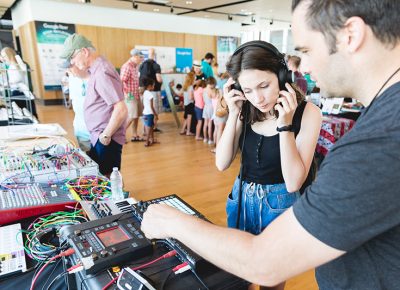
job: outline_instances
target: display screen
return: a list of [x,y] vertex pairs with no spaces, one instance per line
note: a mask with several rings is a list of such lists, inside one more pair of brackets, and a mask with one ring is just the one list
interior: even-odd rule
[[105,247],[108,247],[125,241],[129,240],[129,236],[119,227],[118,226],[99,232],[95,233]]

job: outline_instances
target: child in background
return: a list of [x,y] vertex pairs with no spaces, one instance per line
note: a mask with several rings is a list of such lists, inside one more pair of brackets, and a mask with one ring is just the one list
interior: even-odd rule
[[153,79],[145,78],[143,82],[145,90],[143,94],[143,107],[144,105],[143,114],[143,122],[145,127],[146,141],[144,146],[146,147],[150,146],[155,143],[154,136],[154,120],[158,120],[158,116],[155,110],[154,105],[154,96],[151,92],[154,88],[155,83]]
[[179,105],[178,103],[179,108],[184,109],[184,94],[182,85],[179,82],[176,86],[176,90],[175,92],[176,94],[179,98]]
[[203,95],[204,89],[206,86],[206,84],[204,80],[197,80],[194,87],[194,91],[195,109],[195,115],[197,120],[196,131],[196,135],[195,139],[198,141],[202,140],[201,135],[201,131],[203,122],[202,118],[204,105]]
[[204,140],[203,138],[204,143],[212,144],[214,143],[213,139],[212,124],[212,119],[214,114],[214,110],[212,102],[213,99],[216,99],[217,95],[218,89],[216,89],[216,79],[213,77],[209,77],[206,81],[206,87],[203,93],[204,104],[203,114],[202,116],[204,120],[203,133]]
[[182,123],[182,127],[180,133],[181,135],[185,135],[190,136],[194,135],[191,131],[191,125],[192,117],[194,114],[194,105],[193,84],[195,79],[195,75],[194,72],[190,72],[186,75],[183,87],[184,103],[184,119]]

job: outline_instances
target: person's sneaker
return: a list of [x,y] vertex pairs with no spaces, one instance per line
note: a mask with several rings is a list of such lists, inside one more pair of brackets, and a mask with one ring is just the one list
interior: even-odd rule
[[214,144],[214,141],[210,140],[208,142],[209,146],[210,145]]
[[203,141],[205,143],[209,142],[208,141],[208,139],[204,138]]

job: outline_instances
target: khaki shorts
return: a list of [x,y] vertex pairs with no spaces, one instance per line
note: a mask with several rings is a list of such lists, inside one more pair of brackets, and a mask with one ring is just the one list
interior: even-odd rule
[[140,117],[141,116],[142,116],[143,109],[141,100],[138,100],[135,98],[131,99],[125,99],[126,104],[128,109],[128,118],[131,119],[135,119]]
[[160,91],[154,91],[150,92],[152,93],[154,97],[153,102],[154,108],[157,114],[159,114],[163,112],[163,108],[162,104],[161,93]]

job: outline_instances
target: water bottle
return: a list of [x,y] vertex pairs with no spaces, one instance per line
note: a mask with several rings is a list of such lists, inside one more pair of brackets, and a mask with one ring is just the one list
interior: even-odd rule
[[120,173],[118,169],[118,167],[115,167],[114,166],[113,171],[110,176],[111,188],[111,198],[114,200],[120,200],[124,198],[123,189],[122,175]]

